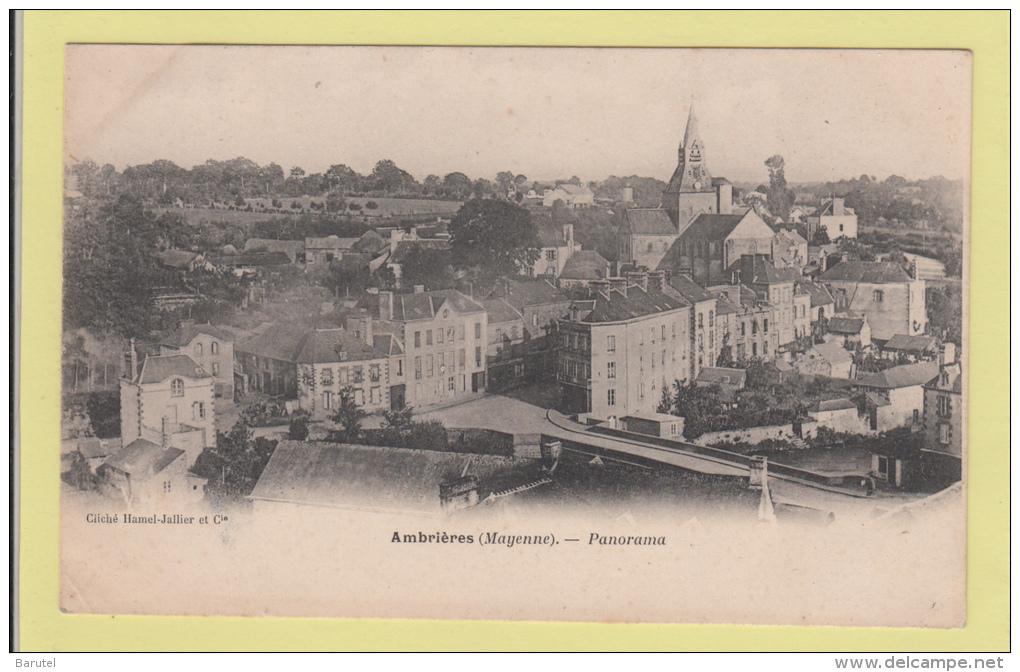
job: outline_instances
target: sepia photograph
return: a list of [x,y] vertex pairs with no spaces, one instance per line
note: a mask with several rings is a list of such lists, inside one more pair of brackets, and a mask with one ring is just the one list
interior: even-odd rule
[[465,47],[67,44],[64,54],[60,474],[60,609],[67,614],[304,617],[953,628],[967,623],[968,351],[972,55],[964,50]]

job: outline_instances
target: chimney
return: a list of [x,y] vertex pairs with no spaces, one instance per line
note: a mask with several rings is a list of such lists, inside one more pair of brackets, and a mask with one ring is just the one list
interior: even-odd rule
[[666,284],[667,284],[665,271],[659,270],[649,271],[647,275],[648,277],[648,286],[656,291],[665,293],[666,289]]
[[379,319],[385,321],[393,321],[394,297],[394,293],[391,291],[379,291]]
[[626,278],[629,284],[638,286],[647,292],[648,288],[648,273],[641,271],[630,271],[626,273]]
[[833,216],[840,216],[844,215],[844,197],[832,198],[832,212]]
[[414,293],[416,294],[420,294],[424,293],[425,290],[424,285],[420,284],[416,284],[418,285],[414,285]]
[[608,300],[611,286],[611,282],[608,280],[596,280],[589,283],[590,288],[604,297]]
[[626,277],[614,277],[609,279],[608,278],[611,290],[618,290],[625,298],[627,295],[627,290],[628,282]]
[[129,379],[133,381],[138,374],[138,358],[135,340],[132,336],[130,340],[130,350],[129,354],[130,366]]

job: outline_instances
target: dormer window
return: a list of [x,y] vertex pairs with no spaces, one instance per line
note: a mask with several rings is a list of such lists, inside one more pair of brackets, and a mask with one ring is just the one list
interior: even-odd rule
[[182,379],[176,378],[171,381],[171,396],[176,397],[184,397],[184,384]]

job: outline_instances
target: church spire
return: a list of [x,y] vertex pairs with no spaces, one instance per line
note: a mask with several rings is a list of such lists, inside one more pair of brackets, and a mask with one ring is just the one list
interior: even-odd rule
[[692,141],[698,139],[698,133],[697,120],[694,107],[693,100],[690,107],[681,151],[690,148]]

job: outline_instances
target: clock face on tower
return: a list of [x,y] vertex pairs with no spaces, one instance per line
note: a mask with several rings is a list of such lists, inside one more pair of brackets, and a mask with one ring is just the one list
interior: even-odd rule
[[699,179],[699,181],[694,181],[694,187],[696,190],[700,190],[702,186],[702,184]]

